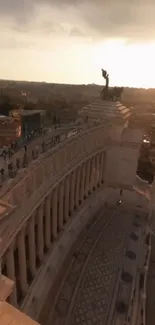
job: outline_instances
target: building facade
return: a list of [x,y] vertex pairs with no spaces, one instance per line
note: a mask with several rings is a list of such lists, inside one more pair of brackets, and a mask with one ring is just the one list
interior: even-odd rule
[[[139,150],[143,135],[140,130],[135,130],[127,128],[127,120],[129,113],[125,108],[114,106],[110,119],[104,111],[103,101],[100,104],[104,117],[101,113],[101,123],[97,125],[94,121],[81,132],[66,140],[57,147],[52,149],[39,160],[35,167],[29,166],[29,171],[27,177],[3,196],[3,200],[12,206],[12,211],[0,219],[0,228],[1,244],[0,249],[1,271],[4,276],[10,279],[15,283],[12,292],[7,299],[10,304],[19,308],[34,319],[39,318],[50,289],[56,278],[69,252],[79,235],[90,220],[105,203],[114,207],[120,198],[120,190],[124,208],[133,210],[148,213],[148,206],[147,199],[143,198],[139,193],[134,191],[134,187],[136,180],[136,172]],[[99,110],[99,101],[96,105]]]

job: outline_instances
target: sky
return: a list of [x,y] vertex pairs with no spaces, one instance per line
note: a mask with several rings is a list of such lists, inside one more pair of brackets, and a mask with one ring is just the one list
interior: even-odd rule
[[62,83],[85,84],[91,83],[104,84],[104,80],[101,74],[101,68],[107,70],[110,76],[110,85],[155,88],[155,21],[154,17],[155,9],[155,0],[149,0],[49,0],[0,0],[0,79],[30,80]]

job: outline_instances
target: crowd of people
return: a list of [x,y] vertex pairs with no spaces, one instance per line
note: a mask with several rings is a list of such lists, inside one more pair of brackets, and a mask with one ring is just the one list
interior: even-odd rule
[[2,162],[2,166],[0,170],[1,178],[1,185],[2,187],[2,183],[8,178],[13,178],[17,175],[18,171],[22,168],[26,168],[28,165],[28,161],[34,160],[38,157],[40,152],[42,151],[44,153],[46,150],[45,146],[46,147],[44,142],[42,142],[42,146],[41,144],[42,150],[37,145],[33,150],[32,148],[31,154],[29,151],[29,156],[27,150],[27,145],[24,145],[22,158],[21,155],[17,156],[17,154],[15,160],[14,157],[15,151],[5,150],[3,152],[1,159],[3,160]]
[[[34,130],[29,134],[25,137],[21,143],[15,142],[13,142],[7,146],[5,146],[2,148],[0,148],[0,154],[2,162],[0,170],[1,178],[1,183],[5,182],[4,181],[7,177],[11,178],[15,177],[20,168],[24,168],[27,167],[28,162],[27,151],[27,146],[30,141],[46,132],[46,130],[40,129],[36,130]],[[19,151],[23,146],[24,148],[24,153],[22,158],[22,162],[20,156],[15,159],[13,159],[14,154]],[[36,147],[35,150],[32,150],[32,159],[35,159],[36,155],[35,151],[39,150]]]
[[[51,141],[48,143],[42,142],[40,146],[35,146],[32,150],[28,152],[28,146],[26,143],[23,148],[23,154],[21,158],[21,153],[18,157],[17,152],[17,151],[15,147],[11,146],[4,148],[3,152],[1,156],[2,162],[2,166],[0,170],[1,178],[0,182],[0,186],[2,186],[2,185],[7,178],[13,178],[16,176],[20,169],[25,168],[27,168],[29,162],[38,158],[40,153],[45,153],[48,149],[53,147],[60,142],[60,135],[56,135],[58,136],[53,137]],[[16,152],[16,158],[13,157]]]
[[[30,161],[37,159],[40,153],[44,153],[49,149],[56,146],[56,145],[60,143],[60,135],[53,136],[48,143],[42,142],[40,146],[35,146],[31,151],[31,153],[28,149],[29,142],[37,136],[46,133],[47,130],[43,130],[41,128],[38,132],[34,131],[33,134],[29,135],[29,137],[25,138],[25,141],[20,145],[14,142],[8,146],[6,146],[2,149],[1,150],[0,154],[1,158],[0,159],[2,160],[0,164],[0,187],[2,187],[2,185],[7,178],[11,179],[15,177],[19,171],[19,170],[23,168],[27,168]],[[75,132],[67,132],[66,134],[66,138],[67,138],[70,133],[72,134],[68,137],[75,135]],[[20,151],[23,147],[23,154],[21,155]],[[18,156],[18,150],[20,154]]]

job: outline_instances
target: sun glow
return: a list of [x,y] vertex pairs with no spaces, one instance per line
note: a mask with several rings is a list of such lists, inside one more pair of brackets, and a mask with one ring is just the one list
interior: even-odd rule
[[97,45],[94,49],[94,59],[96,63],[96,68],[98,69],[102,67],[107,70],[110,75],[110,85],[121,85],[137,87],[151,88],[155,87],[155,63],[154,65],[155,57],[155,43],[145,44],[130,44],[123,40],[113,40],[104,42]]
[[155,88],[155,43],[130,43],[123,39],[112,39],[100,42],[94,42],[91,38],[71,37],[54,37],[46,38],[36,35],[34,40],[34,36],[32,33],[29,39],[29,44],[27,37],[21,39],[21,35],[16,36],[16,48],[2,48],[0,52],[0,73],[1,79],[32,80],[39,81],[54,82],[58,83],[83,84],[94,83],[103,85],[104,81],[101,74],[101,68],[107,70],[110,76],[110,85],[151,88]]

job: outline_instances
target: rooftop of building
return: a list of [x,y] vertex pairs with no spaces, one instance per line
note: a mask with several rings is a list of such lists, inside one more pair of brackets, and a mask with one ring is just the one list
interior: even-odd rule
[[8,116],[2,115],[0,115],[0,121],[5,121],[3,122],[7,121],[11,122],[12,120],[12,118]]
[[11,305],[4,301],[0,301],[0,325],[38,325],[38,323],[17,309],[15,308]]
[[37,114],[44,115],[45,114],[45,110],[29,110],[25,109],[23,110],[19,113],[23,116],[28,116]]

